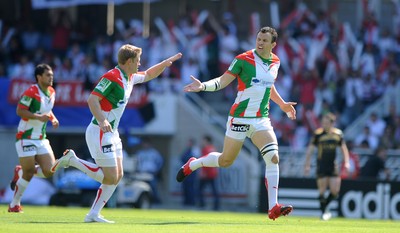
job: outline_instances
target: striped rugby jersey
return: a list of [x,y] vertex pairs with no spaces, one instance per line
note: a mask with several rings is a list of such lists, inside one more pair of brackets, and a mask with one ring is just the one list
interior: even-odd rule
[[[117,129],[121,118],[130,97],[134,84],[141,83],[143,82],[145,77],[145,73],[141,72],[134,74],[129,77],[126,74],[118,65],[114,68],[104,74],[92,92],[93,95],[96,95],[102,98],[100,102],[101,109],[104,115],[111,125],[113,129]],[[93,124],[98,125],[97,120],[93,116],[92,121]]]
[[238,118],[255,118],[268,117],[269,113],[269,105],[271,88],[277,77],[280,61],[276,55],[272,53],[269,59],[261,58],[254,49],[245,52],[235,57],[235,58],[228,69],[227,72],[235,76],[238,80],[238,92],[235,101],[230,110],[230,116]]
[[[26,109],[33,113],[40,114],[49,114],[54,106],[55,98],[55,90],[51,86],[47,89],[46,93],[39,88],[38,84],[34,84],[23,93],[18,103],[18,107],[22,109]],[[46,139],[46,128],[47,122],[43,122],[39,120],[33,119],[28,119],[22,118],[19,123],[18,128],[18,132],[16,136],[17,141],[21,139]]]

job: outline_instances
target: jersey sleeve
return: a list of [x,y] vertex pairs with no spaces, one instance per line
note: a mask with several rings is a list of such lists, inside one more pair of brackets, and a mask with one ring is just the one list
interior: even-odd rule
[[243,60],[235,58],[230,65],[228,69],[228,72],[234,75],[237,75],[241,73],[243,65]]
[[103,97],[106,96],[114,89],[115,83],[109,79],[105,77],[102,77],[99,81],[98,83],[92,92],[92,94]]
[[144,72],[139,72],[135,74],[134,73],[133,80],[134,84],[143,83],[143,82],[145,78],[146,73]]
[[25,91],[22,95],[18,103],[18,107],[22,109],[29,109],[30,106],[32,102],[35,97],[35,92],[33,88],[34,87],[31,87]]

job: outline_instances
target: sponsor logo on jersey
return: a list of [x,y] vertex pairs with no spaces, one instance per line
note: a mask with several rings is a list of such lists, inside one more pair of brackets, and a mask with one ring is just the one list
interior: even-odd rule
[[110,86],[111,82],[112,81],[107,80],[109,79],[102,78],[100,82],[97,84],[96,89],[97,89],[101,92],[103,92]]
[[231,130],[237,132],[246,132],[250,129],[250,125],[246,124],[233,124],[235,123],[231,124]]
[[115,147],[111,144],[110,145],[106,145],[102,146],[102,152],[105,153],[110,153],[115,151]]
[[33,145],[27,145],[22,147],[24,153],[25,152],[35,151],[35,146]]
[[20,101],[20,103],[26,106],[30,106],[31,102],[32,102],[32,98],[28,96],[23,96]]
[[251,81],[251,85],[254,86],[265,86],[270,87],[274,84],[273,83],[272,81],[268,81],[260,79],[256,77],[253,77]]

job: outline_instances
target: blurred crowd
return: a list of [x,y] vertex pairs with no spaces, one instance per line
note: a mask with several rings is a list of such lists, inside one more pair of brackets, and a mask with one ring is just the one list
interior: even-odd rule
[[[35,80],[33,74],[35,65],[39,63],[48,63],[53,67],[56,81],[80,80],[90,90],[101,75],[117,64],[116,49],[126,42],[143,48],[140,70],[148,69],[148,64],[154,64],[178,52],[182,52],[184,56],[182,60],[163,73],[164,78],[149,84],[149,91],[161,93],[180,90],[182,86],[190,82],[190,74],[204,81],[219,76],[227,69],[235,56],[244,51],[254,48],[256,35],[260,27],[265,26],[257,12],[251,14],[247,33],[239,35],[237,25],[240,16],[234,12],[225,12],[220,15],[214,15],[207,11],[189,10],[176,20],[169,18],[156,17],[152,23],[148,37],[143,37],[143,22],[135,18],[126,22],[117,18],[115,22],[115,33],[111,36],[94,31],[87,20],[83,18],[73,23],[68,13],[61,9],[48,15],[48,27],[44,30],[39,30],[33,22],[23,22],[12,24],[3,24],[0,36],[0,78]],[[334,9],[311,11],[305,4],[300,3],[280,19],[278,30],[279,38],[274,51],[281,60],[281,67],[275,85],[284,99],[298,102],[297,110],[299,115],[297,122],[291,122],[279,112],[279,108],[273,107],[271,115],[281,145],[287,145],[297,148],[304,148],[313,130],[319,126],[319,118],[326,112],[334,112],[338,117],[337,127],[344,129],[365,109],[386,92],[392,91],[399,87],[400,65],[400,1],[393,0],[392,23],[387,25],[381,24],[375,16],[372,5],[365,1],[362,23],[359,28],[352,28],[349,23],[339,22]],[[367,124],[359,139],[355,139],[356,146],[364,146],[375,150],[382,143],[390,149],[400,149],[400,119],[399,110],[393,105],[389,115],[375,114]],[[232,103],[236,91],[233,87],[224,89],[222,101]]]

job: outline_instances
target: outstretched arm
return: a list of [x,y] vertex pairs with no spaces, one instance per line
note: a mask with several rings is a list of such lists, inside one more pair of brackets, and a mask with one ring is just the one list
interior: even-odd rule
[[224,88],[232,82],[235,78],[235,76],[234,76],[229,73],[224,73],[223,75],[205,82],[201,82],[196,78],[194,76],[190,76],[193,81],[193,82],[185,86],[184,89],[185,92],[190,92],[211,91],[217,91]]
[[173,56],[172,56],[161,62],[153,66],[146,70],[146,76],[145,74],[144,82],[150,81],[151,80],[159,76],[165,69],[166,68],[172,65],[172,63],[181,58],[182,57],[182,53],[178,53]]
[[296,111],[294,107],[292,107],[298,103],[294,102],[285,102],[280,95],[276,89],[274,85],[272,85],[271,90],[271,94],[270,98],[277,104],[278,104],[281,109],[281,110],[285,112],[289,118],[293,120],[296,119]]

